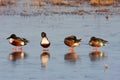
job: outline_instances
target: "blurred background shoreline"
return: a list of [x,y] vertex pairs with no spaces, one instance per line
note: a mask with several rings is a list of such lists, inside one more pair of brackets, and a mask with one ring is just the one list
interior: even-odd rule
[[30,16],[37,16],[42,14],[46,15],[57,14],[62,14],[79,15],[83,15],[85,14],[90,15],[94,14],[105,15],[120,15],[120,1],[118,0],[0,0],[0,15],[13,15]]

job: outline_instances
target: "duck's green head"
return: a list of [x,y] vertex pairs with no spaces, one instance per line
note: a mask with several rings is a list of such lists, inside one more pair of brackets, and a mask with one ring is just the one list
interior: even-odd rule
[[6,38],[8,39],[12,38],[16,38],[16,35],[15,34],[11,34],[10,37]]
[[91,36],[91,40],[95,40],[97,38],[93,36],[92,38]]
[[46,33],[44,32],[42,32],[41,35],[42,39],[44,37],[46,37]]

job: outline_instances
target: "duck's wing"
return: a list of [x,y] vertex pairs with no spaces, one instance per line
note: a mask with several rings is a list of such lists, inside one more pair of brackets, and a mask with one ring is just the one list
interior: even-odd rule
[[76,40],[76,36],[72,35],[72,36],[67,37],[70,39]]
[[19,37],[15,37],[17,38],[13,38],[18,41],[22,41],[23,40]]
[[109,41],[99,38],[96,39],[99,41],[105,43],[107,43]]
[[109,41],[102,39],[103,42],[107,43]]
[[21,38],[22,41],[26,43],[30,43],[29,42],[26,38]]

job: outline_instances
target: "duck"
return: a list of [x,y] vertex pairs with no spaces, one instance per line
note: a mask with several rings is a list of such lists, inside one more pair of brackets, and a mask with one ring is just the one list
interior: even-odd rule
[[20,47],[20,50],[22,50],[22,47],[28,44],[30,42],[25,38],[21,38],[16,36],[16,34],[12,34],[6,39],[9,39],[9,43],[13,45],[14,47],[15,45],[15,48],[12,49],[16,51],[18,49],[16,47]]
[[49,41],[45,32],[42,32],[41,35],[42,39],[40,43],[40,45],[44,48],[48,48],[50,45],[50,41]]
[[98,48],[104,46],[106,46],[108,41],[101,38],[97,38],[93,36],[93,38],[92,36],[89,42],[89,45],[95,48],[95,51],[98,51]]
[[70,46],[70,51],[73,52],[74,52],[74,47],[79,46],[81,44],[82,40],[83,39],[77,39],[75,35],[73,35],[66,37],[64,40],[64,44],[68,46],[69,48]]

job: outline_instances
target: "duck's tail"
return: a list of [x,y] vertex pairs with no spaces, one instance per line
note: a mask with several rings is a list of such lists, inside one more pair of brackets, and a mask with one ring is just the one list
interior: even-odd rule
[[24,41],[25,45],[30,42],[26,39],[24,38],[21,39]]

